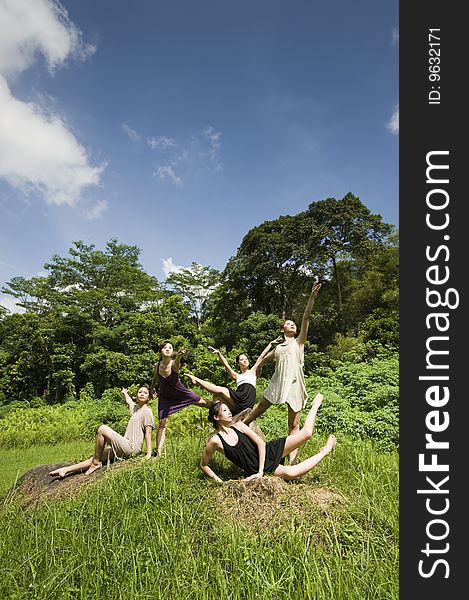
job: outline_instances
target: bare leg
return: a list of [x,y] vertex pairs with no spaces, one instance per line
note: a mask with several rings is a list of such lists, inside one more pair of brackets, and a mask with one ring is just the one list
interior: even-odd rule
[[218,386],[210,382],[201,379],[197,377],[192,374],[187,372],[186,374],[191,381],[192,385],[197,385],[201,387],[213,395],[217,395],[221,397],[222,401],[231,400],[228,388],[222,386]]
[[287,481],[303,476],[313,469],[325,456],[330,453],[336,444],[336,439],[334,435],[330,435],[325,446],[321,448],[319,452],[315,455],[295,465],[291,465],[285,466],[279,465],[273,474],[282,478]]
[[91,464],[85,473],[87,475],[102,467],[103,454],[106,442],[110,442],[114,430],[106,425],[101,425],[98,429],[96,437],[95,452]]
[[[297,452],[298,448],[311,438],[314,428],[317,412],[325,397],[320,393],[318,393],[313,400],[312,405],[302,428],[295,431],[286,438],[285,446],[283,456],[290,455],[290,465],[292,452]],[[293,414],[299,414],[298,412]]]
[[84,469],[88,469],[91,465],[93,458],[94,457],[90,457],[90,458],[84,461],[69,466],[54,470],[48,473],[51,476],[56,476],[60,478],[64,478],[67,475],[71,473],[83,471]]
[[164,418],[160,420],[159,419],[157,434],[156,438],[157,456],[161,456],[165,438],[167,426],[167,422],[168,418]]
[[[290,436],[295,434],[299,432],[300,412],[296,412],[292,410],[289,404],[288,407],[288,435]],[[293,465],[297,456],[298,448],[293,448],[289,455],[289,459],[290,465]]]
[[[61,478],[63,478],[70,474],[87,470],[91,466],[93,461],[93,457],[91,457],[84,461],[58,469],[49,472],[49,476],[55,476]],[[102,455],[102,460],[106,461],[113,456],[113,451],[109,448],[105,448]]]
[[262,397],[258,404],[254,407],[252,411],[242,420],[247,426],[258,417],[264,413],[272,404],[264,397]]
[[203,407],[208,409],[213,405],[214,401],[203,398],[199,398],[201,399],[195,404],[198,406]]
[[213,393],[212,400],[212,404],[213,404],[220,401],[224,403],[232,410],[234,409],[234,403],[231,397],[232,396],[226,397],[222,395],[214,394]]

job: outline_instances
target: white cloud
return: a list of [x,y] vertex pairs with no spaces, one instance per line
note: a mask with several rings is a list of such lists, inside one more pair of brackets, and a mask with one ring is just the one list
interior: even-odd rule
[[152,137],[147,139],[148,146],[152,149],[156,149],[163,152],[170,148],[174,147],[175,143],[174,139],[165,136],[161,136],[157,138]]
[[221,138],[221,133],[216,131],[212,126],[207,126],[203,132],[204,135],[209,142],[209,152],[210,160],[212,164],[216,171],[220,171],[223,166],[220,160]]
[[25,309],[17,305],[15,300],[13,297],[5,295],[0,295],[0,306],[2,306],[7,309],[10,313],[24,313]]
[[85,218],[89,220],[94,220],[102,217],[103,213],[107,210],[108,204],[107,200],[99,200],[95,205],[84,213]]
[[176,185],[181,186],[186,180],[197,178],[202,172],[218,172],[224,168],[220,158],[221,150],[221,133],[215,130],[213,126],[208,126],[196,135],[188,135],[184,138],[178,140],[167,136],[145,136],[132,128],[125,122],[120,125],[130,139],[136,142],[141,142],[144,138],[148,147],[165,155],[164,159],[157,162],[153,174],[160,182],[169,181]]
[[69,21],[66,11],[58,2],[51,0],[0,0],[0,178],[4,178],[10,185],[24,193],[39,192],[48,203],[73,205],[79,200],[84,189],[89,186],[99,185],[101,175],[106,165],[93,166],[87,151],[74,136],[61,116],[43,102],[25,102],[13,97],[7,81],[33,65],[41,53],[44,57],[51,74],[69,58],[84,59],[96,50],[93,46],[83,44],[80,31]]
[[81,33],[69,19],[66,10],[55,0],[0,0],[0,21],[1,25],[0,46],[0,72],[7,78],[23,71],[31,66],[36,59],[38,53],[42,53],[46,60],[48,68],[52,72],[70,56],[82,61],[95,52],[96,47],[82,42]]
[[178,272],[185,267],[179,266],[174,264],[172,257],[169,257],[169,258],[161,260],[162,264],[162,270],[167,278],[169,274],[173,272]]
[[182,180],[175,172],[172,166],[167,164],[167,165],[160,166],[154,171],[154,175],[161,181],[168,179],[177,185],[182,185]]
[[141,136],[132,128],[126,123],[125,122],[121,124],[121,126],[123,130],[131,140],[135,141],[139,141],[141,140]]
[[391,133],[396,135],[399,134],[399,106],[398,104],[395,108],[390,120],[387,124],[386,126]]

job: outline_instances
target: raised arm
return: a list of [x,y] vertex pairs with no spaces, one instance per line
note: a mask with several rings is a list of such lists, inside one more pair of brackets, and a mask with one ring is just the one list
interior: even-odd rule
[[284,341],[283,336],[280,336],[273,340],[266,346],[257,359],[251,369],[257,374],[265,363],[273,359],[274,357],[275,349],[278,344]]
[[237,376],[236,372],[233,370],[224,356],[220,351],[220,350],[215,348],[211,346],[208,346],[207,349],[212,353],[218,355],[218,357],[230,376],[233,380],[236,380]]
[[128,406],[131,413],[131,415],[136,404],[132,399],[128,393],[128,389],[126,388],[122,388],[121,391]]
[[213,436],[208,442],[205,449],[200,462],[200,467],[204,474],[210,478],[213,479],[219,483],[223,480],[208,466],[213,454],[216,450],[220,450],[217,443],[217,439]]
[[244,433],[257,445],[259,457],[259,468],[258,472],[254,474],[247,477],[246,481],[257,478],[263,477],[265,461],[266,445],[263,439],[253,431],[250,427],[246,425],[241,421],[236,423],[235,428],[239,429]]
[[315,300],[321,286],[321,283],[318,282],[314,284],[312,289],[304,311],[303,317],[302,319],[300,332],[297,339],[298,343],[303,347],[307,338],[309,326],[309,319],[313,309]]
[[172,369],[177,373],[179,372],[181,365],[182,358],[186,353],[186,352],[185,348],[181,348],[176,354],[176,356],[173,362]]

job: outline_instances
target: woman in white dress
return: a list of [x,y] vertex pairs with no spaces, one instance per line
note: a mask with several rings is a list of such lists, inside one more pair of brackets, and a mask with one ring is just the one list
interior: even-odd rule
[[[280,344],[273,342],[276,347],[265,356],[264,361],[275,359],[276,364],[273,376],[260,401],[250,413],[242,420],[248,425],[267,410],[273,404],[288,404],[288,434],[291,435],[299,430],[300,412],[305,406],[308,398],[304,379],[304,347],[309,327],[309,319],[314,306],[315,299],[322,283],[315,283],[312,289],[304,311],[299,334],[296,338],[297,327],[293,320],[286,320],[281,328],[285,340]],[[290,451],[289,458],[290,464],[294,463],[298,449]]]

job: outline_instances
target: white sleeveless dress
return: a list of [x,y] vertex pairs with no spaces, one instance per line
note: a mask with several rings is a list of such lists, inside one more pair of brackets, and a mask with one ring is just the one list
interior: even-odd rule
[[304,364],[304,354],[295,338],[293,341],[287,344],[280,344],[275,348],[274,358],[276,365],[274,373],[270,382],[263,395],[271,404],[279,404],[288,403],[294,412],[300,412],[305,406],[308,398],[305,385],[303,368]]

